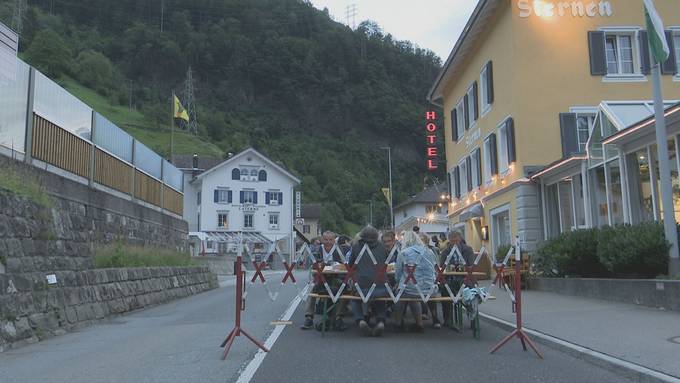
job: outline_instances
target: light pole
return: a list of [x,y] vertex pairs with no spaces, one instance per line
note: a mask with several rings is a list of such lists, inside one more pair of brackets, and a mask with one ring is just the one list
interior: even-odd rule
[[391,229],[394,229],[394,223],[393,200],[392,177],[391,151],[391,149],[388,145],[388,147],[381,147],[381,149],[388,151],[388,161],[389,183],[389,193],[390,221],[390,225]]
[[373,225],[373,215],[372,204],[372,200],[367,200],[367,201],[369,205],[369,223],[372,227]]

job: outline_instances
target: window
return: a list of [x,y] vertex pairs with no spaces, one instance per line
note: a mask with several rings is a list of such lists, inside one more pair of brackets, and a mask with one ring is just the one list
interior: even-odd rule
[[279,205],[283,202],[281,197],[282,193],[278,192],[266,192],[267,203],[270,205]]
[[464,134],[466,128],[465,125],[465,114],[463,100],[462,100],[457,104],[456,109],[456,120],[457,136],[459,140]]
[[303,234],[310,234],[310,231],[311,233],[310,225],[303,225]]
[[218,189],[216,190],[215,191],[215,201],[213,202],[220,203],[230,203],[231,201],[231,191],[224,189]]
[[494,212],[491,213],[492,219],[492,243],[496,251],[500,246],[512,244],[509,210],[509,205],[498,209]]
[[255,169],[251,169],[250,174],[250,176],[256,178],[258,175],[258,171]]
[[478,104],[477,95],[477,84],[475,81],[467,90],[467,100],[468,106],[467,104],[468,116],[468,124],[467,129],[470,129],[474,125],[476,121],[478,116],[478,112],[477,108]]
[[461,195],[463,195],[467,194],[468,188],[467,182],[468,178],[467,171],[468,173],[467,164],[467,158],[464,158],[459,164],[459,180],[458,180],[460,187],[460,191]]
[[595,117],[595,113],[577,113],[577,134],[578,148],[580,153],[586,153],[586,145],[592,128],[594,124]]
[[635,58],[636,54],[634,40],[635,33],[628,32],[622,33],[609,33],[605,34],[605,53],[607,69],[607,75],[624,75],[637,73],[635,62]]
[[240,170],[240,178],[243,182],[243,180],[248,180],[249,178],[249,173],[248,169],[243,168],[241,169]]
[[218,242],[218,253],[221,254],[226,254],[228,249],[227,244],[226,242]]
[[251,190],[241,191],[242,195],[242,198],[241,203],[244,204],[252,204],[256,203],[256,198],[255,196],[256,192]]
[[475,188],[479,187],[481,185],[480,174],[480,150],[476,149],[470,154],[471,162],[471,170],[470,168],[472,183],[472,187]]
[[241,176],[241,172],[240,171],[238,168],[234,168],[232,171],[232,180],[239,180]]
[[[680,30],[676,30],[673,35],[674,50],[676,66],[676,75],[680,73]],[[670,53],[673,54],[673,52]]]
[[269,213],[269,225],[270,229],[277,230],[278,230],[279,226],[279,213]]
[[258,181],[267,181],[267,172],[264,170],[260,170],[258,174]]
[[490,100],[491,93],[489,88],[492,86],[491,81],[491,62],[488,62],[484,67],[480,75],[480,97],[481,113],[484,114],[489,110],[491,105]]
[[206,246],[207,249],[213,249],[213,241],[207,241]]
[[405,209],[403,212],[403,217],[406,218],[407,217],[407,213]]
[[426,214],[441,214],[442,210],[440,206],[438,205],[427,205],[426,208]]
[[499,135],[500,139],[499,142],[499,151],[498,149],[499,157],[499,172],[503,173],[507,172],[509,168],[509,163],[508,140],[509,139],[508,132],[508,127],[506,124],[502,124],[499,128]]
[[217,227],[221,229],[227,229],[228,227],[228,212],[218,212],[218,220]]
[[250,229],[254,227],[254,215],[251,213],[245,213],[244,216],[244,222],[243,227],[246,229]]

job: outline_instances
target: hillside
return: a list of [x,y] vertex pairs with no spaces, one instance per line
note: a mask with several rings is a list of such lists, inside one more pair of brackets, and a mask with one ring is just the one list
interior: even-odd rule
[[[414,47],[410,42],[396,41],[373,22],[363,22],[355,31],[330,19],[326,13],[298,0],[164,0],[161,13],[161,0],[80,1],[72,0],[31,0],[22,20],[21,55],[30,63],[59,82],[108,118],[165,156],[169,154],[168,120],[170,95],[173,90],[182,97],[187,70],[191,67],[194,81],[199,129],[198,137],[181,133],[174,150],[179,153],[218,156],[252,146],[283,163],[302,178],[303,200],[324,203],[323,225],[345,233],[366,221],[368,200],[373,200],[376,224],[387,223],[388,207],[379,189],[387,185],[387,155],[380,147],[392,146],[395,197],[397,202],[422,189],[425,181],[423,119],[426,92],[439,70],[441,60],[430,51]],[[0,0],[0,20],[11,25],[14,1]],[[433,175],[443,181],[443,172]]]

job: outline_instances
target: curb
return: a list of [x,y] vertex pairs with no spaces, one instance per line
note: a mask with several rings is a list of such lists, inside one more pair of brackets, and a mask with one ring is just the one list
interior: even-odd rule
[[[624,376],[636,382],[645,383],[680,383],[680,378],[630,362],[569,342],[541,332],[524,327],[525,332],[532,336],[537,342],[572,356],[586,361],[597,366]],[[481,312],[479,314],[481,319],[498,327],[508,330],[515,330],[515,324]]]

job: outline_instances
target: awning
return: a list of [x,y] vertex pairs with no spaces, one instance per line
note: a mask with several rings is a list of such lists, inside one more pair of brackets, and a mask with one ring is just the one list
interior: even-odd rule
[[193,232],[189,235],[195,235],[202,240],[231,243],[238,242],[239,235],[245,242],[256,243],[270,244],[273,242],[258,232]]
[[462,212],[459,216],[460,222],[464,222],[476,217],[482,217],[484,213],[483,211],[483,207],[480,202],[469,207]]

